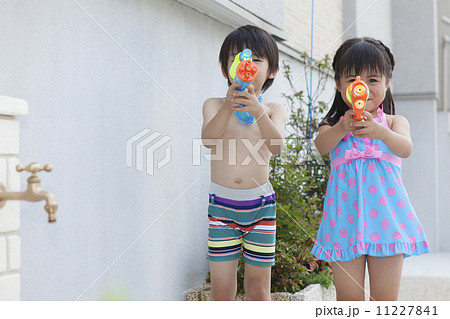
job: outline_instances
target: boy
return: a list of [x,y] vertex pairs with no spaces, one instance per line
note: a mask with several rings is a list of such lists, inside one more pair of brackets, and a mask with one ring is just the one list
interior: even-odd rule
[[[203,115],[202,140],[204,145],[212,150],[211,163],[211,183],[209,192],[210,202],[208,210],[209,223],[208,258],[210,262],[211,284],[211,300],[234,300],[237,286],[236,279],[238,261],[242,245],[245,264],[244,284],[247,300],[270,300],[270,278],[275,254],[276,206],[275,195],[269,180],[269,162],[272,154],[280,153],[284,145],[284,130],[286,119],[286,110],[282,104],[259,102],[260,93],[270,87],[278,70],[278,49],[275,41],[267,32],[255,26],[243,26],[230,33],[223,42],[219,56],[223,76],[227,78],[229,87],[226,98],[210,98],[203,104]],[[244,91],[237,91],[238,84],[232,82],[228,71],[236,55],[246,48],[250,49],[258,69],[256,77],[250,86]],[[242,123],[236,116],[236,112],[248,112],[255,117],[253,124]],[[244,107],[237,108],[242,103]]]

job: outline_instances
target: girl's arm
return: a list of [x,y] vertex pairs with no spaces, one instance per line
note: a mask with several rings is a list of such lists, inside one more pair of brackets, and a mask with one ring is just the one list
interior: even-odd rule
[[354,122],[353,117],[354,113],[353,110],[348,110],[340,121],[333,126],[328,125],[324,125],[319,128],[319,133],[315,140],[315,144],[318,150],[321,155],[331,152],[336,146],[339,142],[348,132],[352,132],[358,129],[356,127],[352,126]]
[[408,121],[405,117],[397,115],[398,116],[393,116],[393,118],[390,131],[386,126],[385,128],[385,135],[381,139],[388,147],[394,154],[402,158],[406,158],[410,156],[412,151],[412,141],[410,135],[410,126]]
[[344,137],[346,133],[343,126],[343,122],[339,121],[335,126],[324,125],[319,128],[319,133],[315,140],[315,144],[320,154],[323,155],[328,153],[332,151],[343,137]]
[[384,142],[395,155],[404,158],[409,157],[412,151],[412,143],[410,135],[410,128],[409,123],[405,117],[401,116],[392,116],[392,120],[391,129],[375,121],[370,112],[364,112],[364,116],[368,119],[365,121],[360,121],[354,125],[359,127],[358,131],[353,132],[354,137],[365,138],[378,139]]

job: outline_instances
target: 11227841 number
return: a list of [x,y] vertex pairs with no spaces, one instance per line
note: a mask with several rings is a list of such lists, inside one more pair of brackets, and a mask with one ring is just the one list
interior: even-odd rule
[[422,315],[426,316],[430,315],[434,316],[438,315],[437,312],[437,307],[435,306],[429,307],[431,306],[424,306],[426,307],[418,306],[387,306],[381,307],[383,306],[377,306],[377,315],[407,315],[409,316],[413,314],[418,315]]

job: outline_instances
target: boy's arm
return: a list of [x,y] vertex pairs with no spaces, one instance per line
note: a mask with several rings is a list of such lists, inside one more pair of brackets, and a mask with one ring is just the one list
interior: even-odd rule
[[273,155],[281,152],[284,146],[285,127],[286,119],[286,110],[282,104],[272,103],[269,108],[272,109],[270,118],[268,112],[260,102],[259,102],[253,85],[249,85],[245,91],[234,91],[233,94],[234,98],[233,102],[233,106],[238,106],[243,103],[245,107],[241,107],[235,110],[238,111],[247,111],[254,116],[259,127],[261,131],[261,137],[265,139],[265,144]]
[[261,131],[262,138],[266,139],[265,143],[272,154],[280,154],[285,144],[284,137],[285,139],[285,126],[286,122],[287,114],[285,107],[281,104],[274,103],[270,107],[272,110],[272,114],[270,118],[267,111],[265,112],[257,119],[257,123]]
[[206,100],[203,106],[203,117],[202,136],[201,134],[203,145],[208,148],[211,148],[217,145],[217,143],[211,143],[211,141],[206,141],[209,139],[218,139],[222,138],[226,128],[229,119],[233,112],[232,106],[227,99],[221,106],[219,99],[211,98]]

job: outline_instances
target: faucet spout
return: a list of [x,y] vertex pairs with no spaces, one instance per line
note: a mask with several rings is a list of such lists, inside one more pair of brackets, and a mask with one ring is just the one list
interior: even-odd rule
[[46,201],[46,205],[44,207],[48,214],[49,223],[53,223],[56,222],[56,217],[55,215],[58,205],[57,205],[53,194],[48,192],[42,191],[39,178],[37,176],[33,176],[28,179],[28,184],[27,189],[23,192],[7,192],[3,184],[0,184],[0,208],[2,208],[7,200],[23,200],[31,202],[36,202],[44,200]]
[[48,214],[48,223],[52,223],[56,222],[56,216],[55,216],[58,205],[57,205],[53,194],[48,192],[45,192],[41,191],[38,195],[42,196],[46,202],[46,204],[44,207]]

